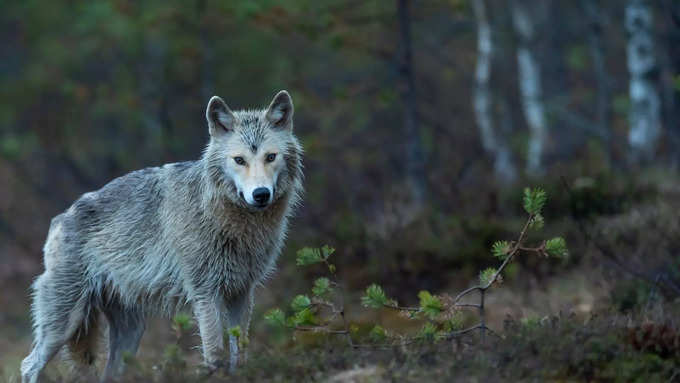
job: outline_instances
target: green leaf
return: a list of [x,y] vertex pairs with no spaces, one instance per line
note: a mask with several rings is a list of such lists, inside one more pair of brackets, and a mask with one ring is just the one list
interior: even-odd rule
[[372,284],[366,289],[365,294],[361,299],[362,304],[364,307],[375,308],[379,308],[392,302],[386,297],[384,290],[380,286],[376,284]]
[[330,293],[333,290],[330,286],[330,281],[327,277],[323,277],[315,280],[314,285],[312,288],[312,292],[315,296],[319,297],[323,297]]
[[566,241],[561,237],[558,237],[547,240],[545,246],[546,253],[551,256],[562,258],[567,257],[569,254],[568,249],[566,245]]
[[321,250],[317,248],[312,248],[306,247],[299,250],[296,255],[296,265],[301,266],[305,266],[323,262],[324,259],[322,255]]
[[428,318],[433,319],[443,311],[443,305],[441,301],[438,297],[431,295],[428,291],[424,291],[424,290],[419,292],[418,296],[420,300],[420,311],[425,314]]
[[547,200],[547,194],[543,189],[539,188],[530,189],[525,187],[524,192],[523,204],[525,210],[528,214],[535,215],[540,214]]
[[496,257],[502,260],[505,260],[509,254],[512,249],[510,242],[506,241],[496,241],[492,246],[492,254]]
[[479,277],[480,279],[480,284],[484,286],[485,286],[489,285],[492,281],[492,279],[496,272],[496,268],[487,268],[481,272]]
[[291,308],[292,308],[294,312],[298,312],[308,308],[311,306],[311,301],[309,297],[305,295],[297,295],[293,300],[291,303]]
[[383,342],[387,337],[387,334],[384,328],[379,325],[375,325],[371,330],[369,333],[369,339],[374,342],[377,343]]
[[270,325],[274,327],[285,327],[286,321],[285,314],[279,308],[275,308],[266,313],[264,317],[265,321]]

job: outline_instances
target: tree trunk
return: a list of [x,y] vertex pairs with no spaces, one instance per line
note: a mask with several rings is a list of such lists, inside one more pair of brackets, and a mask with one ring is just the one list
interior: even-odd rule
[[530,132],[527,156],[527,174],[538,175],[543,172],[543,166],[542,159],[547,136],[540,73],[540,66],[534,55],[535,35],[534,27],[524,0],[514,0],[512,4],[512,14],[514,27],[518,38],[517,56],[519,77],[519,85],[524,115]]
[[477,65],[475,71],[475,87],[473,101],[473,105],[481,139],[485,152],[492,156],[494,163],[494,172],[498,180],[506,182],[512,182],[516,179],[517,173],[511,157],[510,152],[501,135],[496,134],[494,127],[493,112],[492,108],[493,100],[491,89],[491,69],[494,53],[494,47],[491,26],[487,12],[486,0],[473,0],[472,6],[477,22]]
[[605,49],[602,40],[602,36],[604,28],[603,18],[602,14],[603,10],[598,0],[583,0],[583,6],[586,14],[588,26],[588,42],[592,61],[596,84],[597,92],[595,110],[595,117],[598,130],[606,134],[603,138],[605,141],[603,147],[606,149],[608,161],[612,162],[612,144],[610,128],[611,111],[610,107],[611,103],[611,96],[609,75],[606,68],[605,55]]
[[510,151],[500,135],[495,134],[492,109],[493,99],[490,87],[491,67],[493,61],[494,49],[491,24],[487,12],[485,0],[473,0],[473,8],[477,22],[477,48],[478,54],[475,75],[475,86],[473,103],[477,124],[480,131],[480,136],[484,150],[493,157],[496,179],[507,182],[513,182],[516,178],[516,171],[512,161]]
[[665,20],[663,32],[664,39],[662,43],[664,51],[662,77],[664,106],[663,113],[663,118],[665,128],[669,135],[671,143],[670,153],[669,154],[671,167],[677,169],[680,165],[680,124],[677,123],[680,119],[680,2],[673,0],[663,0],[661,3],[661,15],[664,15]]
[[400,48],[398,64],[399,70],[399,90],[403,106],[403,114],[406,145],[406,175],[414,205],[420,207],[424,201],[426,190],[426,183],[424,171],[424,157],[417,111],[417,98],[415,87],[413,65],[411,31],[410,0],[397,0],[398,23],[400,40],[399,42]]
[[629,37],[627,49],[627,60],[630,77],[629,94],[631,101],[629,119],[630,126],[628,139],[631,150],[631,160],[636,163],[649,161],[653,159],[661,129],[660,111],[661,105],[659,94],[654,78],[658,70],[656,57],[654,53],[652,11],[650,5],[644,0],[629,0],[625,12],[625,24]]

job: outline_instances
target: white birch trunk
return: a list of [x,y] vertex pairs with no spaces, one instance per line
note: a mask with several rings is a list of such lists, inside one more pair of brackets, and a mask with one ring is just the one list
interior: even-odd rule
[[476,119],[480,132],[481,139],[484,150],[494,158],[494,169],[497,179],[510,182],[514,181],[516,177],[516,171],[512,162],[510,152],[505,144],[494,131],[492,109],[492,96],[490,88],[491,66],[494,47],[492,37],[492,31],[487,12],[485,0],[473,0],[473,8],[477,22],[477,48],[478,52],[475,76],[475,86],[473,102]]
[[648,2],[643,0],[629,0],[625,12],[625,24],[629,37],[627,48],[627,63],[630,76],[629,95],[631,104],[629,118],[630,127],[628,138],[634,160],[649,160],[653,158],[657,142],[661,132],[661,122],[660,115],[661,103],[657,87],[652,78],[652,73],[656,70],[657,64],[654,52],[652,10]]
[[543,169],[542,159],[547,136],[540,74],[540,67],[532,50],[532,44],[535,35],[534,26],[524,3],[520,0],[512,1],[512,15],[514,27],[519,39],[517,51],[519,86],[521,95],[523,110],[529,129],[529,140],[527,158],[527,172],[534,175],[542,173]]

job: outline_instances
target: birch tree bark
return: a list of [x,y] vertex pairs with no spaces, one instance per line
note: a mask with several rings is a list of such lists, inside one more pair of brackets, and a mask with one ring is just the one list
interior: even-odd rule
[[542,159],[547,135],[546,131],[545,110],[542,98],[542,91],[540,69],[540,65],[536,59],[533,47],[535,38],[535,28],[527,9],[527,5],[524,0],[516,0],[511,2],[513,23],[518,39],[517,55],[519,86],[522,102],[523,112],[529,128],[529,138],[526,169],[529,174],[537,175],[543,173],[543,166]]
[[625,10],[625,26],[629,36],[627,47],[627,61],[630,78],[629,89],[630,105],[628,142],[631,148],[633,162],[648,161],[653,159],[656,147],[661,131],[661,121],[660,117],[661,103],[658,90],[654,80],[654,75],[657,70],[657,62],[654,52],[652,8],[646,0],[629,0]]
[[516,178],[516,170],[512,161],[510,151],[503,139],[495,130],[492,110],[493,100],[490,84],[494,49],[491,24],[489,19],[485,0],[473,0],[473,9],[477,22],[477,59],[475,75],[475,85],[473,103],[477,123],[480,133],[483,149],[494,158],[494,171],[497,179],[507,182],[513,182]]

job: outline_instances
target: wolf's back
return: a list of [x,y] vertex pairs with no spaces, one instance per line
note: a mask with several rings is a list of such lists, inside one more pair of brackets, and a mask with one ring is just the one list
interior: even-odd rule
[[97,191],[84,194],[66,211],[53,219],[45,246],[45,269],[62,266],[76,273],[81,273],[83,278],[105,285],[127,299],[134,300],[141,294],[152,294],[156,291],[165,289],[176,281],[179,276],[178,266],[163,241],[164,224],[167,214],[162,211],[167,209],[166,197],[174,185],[181,185],[191,164],[171,164],[158,168],[148,168],[130,173],[113,180]]

